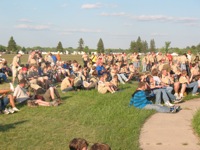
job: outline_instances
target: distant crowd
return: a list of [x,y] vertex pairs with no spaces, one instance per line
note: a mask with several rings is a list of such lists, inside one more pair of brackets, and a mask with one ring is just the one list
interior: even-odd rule
[[[0,77],[2,82],[10,82],[10,85],[13,95],[10,90],[1,90],[2,98],[1,111],[7,114],[11,113],[15,111],[19,111],[15,106],[15,102],[20,103],[27,103],[28,106],[34,107],[39,105],[42,106],[57,106],[62,103],[62,101],[57,86],[60,86],[60,89],[63,93],[73,91],[96,89],[99,93],[104,94],[108,92],[113,93],[120,91],[119,84],[133,83],[131,81],[139,81],[140,83],[144,83],[145,98],[155,98],[155,105],[164,105],[170,108],[174,106],[174,103],[180,103],[188,90],[186,89],[192,89],[192,94],[193,96],[197,95],[200,85],[200,73],[199,69],[200,65],[200,61],[199,54],[195,55],[188,51],[189,53],[178,56],[172,56],[170,53],[164,54],[160,52],[156,54],[154,52],[143,55],[137,53],[125,54],[127,53],[113,54],[93,54],[89,55],[85,52],[82,56],[83,63],[80,64],[77,60],[61,60],[61,56],[59,52],[55,55],[50,52],[44,56],[42,55],[40,51],[34,50],[30,52],[26,65],[21,63],[21,58],[23,54],[21,51],[14,57],[10,67],[5,59],[0,59]],[[139,108],[145,107],[143,103],[139,104],[133,97],[129,104]],[[9,102],[13,106],[9,110],[5,108]],[[12,76],[12,82],[8,80],[9,75]],[[138,87],[140,89],[142,85]]]
[[[111,93],[113,94],[121,90],[119,84],[130,84],[138,82],[137,90],[133,93],[130,101],[130,105],[140,109],[153,109],[159,112],[170,113],[176,113],[182,109],[176,104],[182,102],[183,98],[188,93],[192,93],[192,97],[197,95],[200,87],[200,58],[199,54],[195,55],[188,51],[188,53],[178,56],[173,56],[169,53],[165,54],[160,53],[149,53],[144,55],[140,55],[137,53],[125,54],[127,53],[113,54],[93,54],[89,55],[85,52],[82,56],[83,63],[80,63],[76,60],[61,60],[61,56],[59,52],[55,55],[49,52],[47,55],[43,56],[40,51],[34,50],[30,52],[26,65],[21,63],[21,58],[23,54],[20,50],[13,60],[10,67],[5,59],[0,59],[0,81],[4,83],[5,82],[10,84],[10,89],[0,89],[0,111],[5,114],[9,114],[20,111],[15,105],[19,103],[26,103],[29,107],[46,106],[57,106],[63,103],[58,90],[58,86],[63,93],[74,91],[96,89],[101,94]],[[78,147],[77,142],[82,142],[86,144],[81,150],[87,149],[88,145],[87,141],[83,142],[85,140],[76,138],[71,141],[69,147],[74,150]],[[109,146],[105,144],[100,144],[96,143],[91,148],[91,150],[102,146],[109,150]],[[8,108],[8,104],[10,104],[11,108]],[[8,79],[12,77],[12,81]]]

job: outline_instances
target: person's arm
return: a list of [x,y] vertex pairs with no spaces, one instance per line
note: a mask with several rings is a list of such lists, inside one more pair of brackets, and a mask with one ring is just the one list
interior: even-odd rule
[[10,92],[12,91],[9,89],[4,89],[6,90],[0,89],[0,94],[6,94]]

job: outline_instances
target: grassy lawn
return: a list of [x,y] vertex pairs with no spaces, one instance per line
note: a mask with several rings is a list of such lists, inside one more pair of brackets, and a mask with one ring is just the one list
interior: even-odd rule
[[192,123],[194,129],[200,138],[200,110],[198,110],[196,114],[195,114],[193,118]]
[[[21,111],[17,113],[9,115],[0,115],[0,149],[68,149],[69,141],[75,137],[85,138],[91,145],[95,142],[104,142],[110,145],[113,150],[135,150],[139,149],[139,140],[138,142],[141,127],[147,118],[154,113],[154,111],[140,110],[128,106],[132,94],[135,90],[137,85],[136,82],[132,84],[121,85],[122,91],[114,94],[109,93],[104,95],[100,94],[95,90],[88,91],[70,92],[64,94],[60,93],[64,102],[63,104],[58,107],[44,107],[30,108],[26,106],[18,105]],[[200,112],[198,112],[193,121],[194,127],[200,135]],[[62,60],[73,60],[75,59],[81,62],[81,57],[72,55],[66,56],[62,56]],[[2,57],[7,59],[9,64],[10,63],[14,55],[6,55]],[[9,84],[5,83],[0,85],[1,90],[3,88],[9,87]],[[23,64],[27,61],[27,55],[23,55],[22,59]],[[194,98],[190,94],[183,100],[188,100]]]
[[128,106],[131,95],[135,88],[134,84],[127,84],[122,87],[123,91],[113,94],[106,94],[104,95],[98,94],[96,90],[87,91],[71,92],[61,95],[65,103],[57,107],[44,107],[30,108],[26,106],[20,106],[21,111],[17,113],[9,115],[0,115],[0,138],[1,148],[10,149],[68,149],[68,144],[71,139],[75,137],[81,137],[87,139],[90,143],[90,145],[95,142],[103,142],[107,143],[115,150],[133,149],[134,150],[139,149],[139,145],[138,140],[141,127],[146,119],[153,113],[152,111],[138,110],[133,107],[129,108]]
[[[65,94],[61,94],[64,103],[58,107],[44,107],[30,108],[26,106],[17,105],[21,111],[17,113],[9,115],[0,115],[0,141],[1,149],[68,149],[69,141],[75,137],[79,137],[84,138],[89,141],[91,146],[94,142],[104,142],[110,145],[113,150],[123,150],[130,149],[135,150],[139,149],[139,141],[138,141],[140,129],[147,118],[155,112],[151,111],[139,110],[128,106],[132,93],[134,92],[137,84],[128,84],[120,86],[123,91],[113,94],[108,93],[104,95],[98,94],[97,90],[73,92],[69,92]],[[75,56],[66,56],[62,59],[78,60],[80,62],[82,58]],[[2,56],[7,59],[9,63],[11,62],[13,55],[6,56]],[[6,88],[9,84],[5,83],[0,85],[0,88]],[[22,61],[24,64],[27,60],[27,56],[23,56]]]

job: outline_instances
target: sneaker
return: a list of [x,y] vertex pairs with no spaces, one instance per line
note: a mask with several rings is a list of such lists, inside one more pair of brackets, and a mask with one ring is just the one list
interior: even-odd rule
[[174,95],[177,99],[178,97],[178,93],[175,93]]
[[178,99],[174,100],[174,104],[175,104],[179,103],[183,101],[182,97],[181,99]]
[[2,112],[5,114],[10,114],[10,113],[7,108]]
[[181,108],[180,106],[174,106],[174,107],[176,110],[176,112],[178,112],[182,109]]
[[175,106],[172,104],[168,101],[169,102],[165,102],[165,105],[169,107]]
[[9,108],[8,111],[12,114],[15,112],[12,108]]
[[200,94],[198,93],[194,93],[196,94],[192,94],[192,96],[196,96]]
[[170,110],[171,113],[176,113],[177,111],[175,107],[171,107]]
[[11,109],[14,110],[16,112],[21,111],[17,108],[15,107]]

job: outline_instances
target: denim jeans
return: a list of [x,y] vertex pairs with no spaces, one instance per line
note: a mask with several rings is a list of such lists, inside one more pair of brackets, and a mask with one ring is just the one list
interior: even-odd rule
[[155,95],[156,99],[155,104],[161,104],[161,103],[162,98],[164,102],[168,102],[169,100],[167,93],[165,89],[154,89],[153,92]]
[[7,81],[7,77],[4,73],[0,73],[0,78],[1,78],[5,81]]
[[177,98],[172,94],[173,88],[174,87],[169,86],[167,88],[166,86],[166,91],[168,96],[171,101],[173,101]]
[[[124,74],[117,74],[119,82],[120,81],[120,83],[123,83],[124,84],[124,81],[127,81],[128,79]],[[125,80],[123,81],[123,80]]]
[[8,103],[9,105],[9,99],[6,97],[2,97],[4,98],[0,99],[0,111],[5,110],[5,109],[7,105]]
[[156,110],[158,112],[165,113],[169,113],[170,112],[170,108],[165,106],[161,106],[156,104],[149,104],[145,106],[144,109],[152,110]]
[[147,64],[145,63],[144,62],[142,72],[146,72],[147,70]]
[[186,64],[181,64],[181,71],[184,70],[186,70]]
[[198,88],[198,82],[196,81],[194,82],[193,82],[187,85],[187,88],[193,88],[192,93],[193,94],[195,94],[197,92]]

